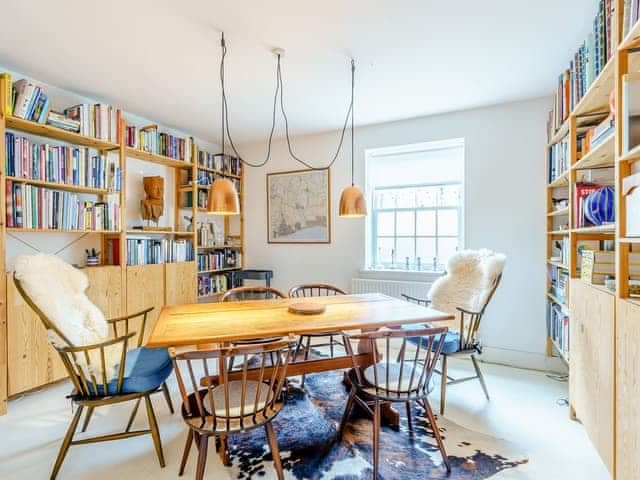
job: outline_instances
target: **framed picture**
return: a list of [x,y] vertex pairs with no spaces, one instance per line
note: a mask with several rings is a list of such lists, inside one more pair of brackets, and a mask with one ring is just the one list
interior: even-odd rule
[[328,168],[320,170],[303,170],[280,172],[267,174],[267,231],[269,243],[331,243],[330,192],[330,173]]

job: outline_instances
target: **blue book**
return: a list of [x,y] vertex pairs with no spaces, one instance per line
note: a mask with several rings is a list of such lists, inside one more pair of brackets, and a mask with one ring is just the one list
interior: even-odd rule
[[44,97],[45,99],[44,103],[40,112],[39,118],[37,119],[38,123],[43,124],[46,122],[47,117],[50,106],[50,99],[49,97],[45,95]]
[[36,106],[37,106],[39,97],[41,96],[43,92],[42,91],[40,87],[36,87],[34,94],[31,99],[27,108],[26,114],[24,118],[27,120],[31,120],[34,111]]

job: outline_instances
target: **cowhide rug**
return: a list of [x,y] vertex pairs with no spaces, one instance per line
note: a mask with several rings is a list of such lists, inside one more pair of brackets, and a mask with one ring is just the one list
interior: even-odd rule
[[[353,415],[341,442],[336,442],[336,432],[346,403],[347,389],[342,383],[342,372],[332,372],[324,374],[307,375],[305,391],[294,388],[287,403],[273,423],[278,438],[286,479],[335,480],[363,480],[372,478],[372,421],[356,411]],[[437,420],[443,436],[453,471],[448,477],[422,408],[415,406],[413,414],[414,433],[409,432],[404,415],[399,432],[383,425],[380,442],[380,478],[399,480],[430,479],[475,480],[487,479],[504,470],[513,469],[527,462],[527,458],[508,442],[466,429],[442,417]],[[240,479],[276,478],[271,457],[263,429],[256,429],[246,433],[229,438],[233,476]],[[404,413],[404,405],[398,404],[399,410]]]

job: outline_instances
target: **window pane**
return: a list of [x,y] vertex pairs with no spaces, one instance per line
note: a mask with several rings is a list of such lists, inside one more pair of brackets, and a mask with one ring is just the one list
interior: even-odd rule
[[416,207],[432,207],[436,206],[438,187],[421,187],[417,189],[416,196]]
[[394,208],[395,206],[395,198],[393,195],[391,190],[376,190],[374,194],[374,202],[375,208],[379,209]]
[[404,268],[406,256],[409,258],[409,262],[411,265],[414,261],[415,254],[414,251],[414,238],[397,238],[397,247],[396,264],[400,267]]
[[414,211],[399,211],[396,215],[396,235],[401,236],[414,236]]
[[394,236],[394,212],[379,212],[377,215],[377,234],[380,236]]
[[391,264],[391,254],[394,247],[394,238],[377,238],[377,252],[376,264],[389,265]]
[[456,252],[458,244],[458,238],[438,238],[438,264],[446,265],[448,259]]
[[454,236],[458,235],[458,210],[438,210],[438,235],[441,236],[449,235]]
[[421,267],[423,270],[430,269],[433,262],[433,259],[436,255],[436,238],[417,238],[417,257],[420,257]]
[[417,230],[416,235],[420,235],[431,236],[436,234],[435,225],[435,220],[436,216],[435,211],[417,211]]
[[398,208],[414,208],[416,203],[416,188],[404,188],[395,190],[396,199],[396,204]]
[[460,185],[447,185],[439,188],[439,195],[438,206],[459,206],[460,202]]

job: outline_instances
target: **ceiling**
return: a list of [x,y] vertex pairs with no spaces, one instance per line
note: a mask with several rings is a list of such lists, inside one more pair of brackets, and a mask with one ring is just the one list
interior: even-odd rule
[[[356,125],[365,125],[551,94],[558,75],[590,28],[597,4],[596,0],[458,0],[402,0],[373,2],[369,0],[326,0],[315,2],[300,0],[249,1],[245,0],[119,0],[97,1],[3,0],[0,10],[0,64],[46,82],[121,106],[129,111],[217,143],[220,139],[219,34],[224,29],[228,47],[226,77],[232,135],[236,143],[264,140],[268,134],[271,122],[275,59],[269,50],[276,45],[284,48],[283,69],[286,105],[292,134],[308,134],[340,129],[348,107],[351,56],[356,59]],[[283,135],[282,119],[275,135]]]

